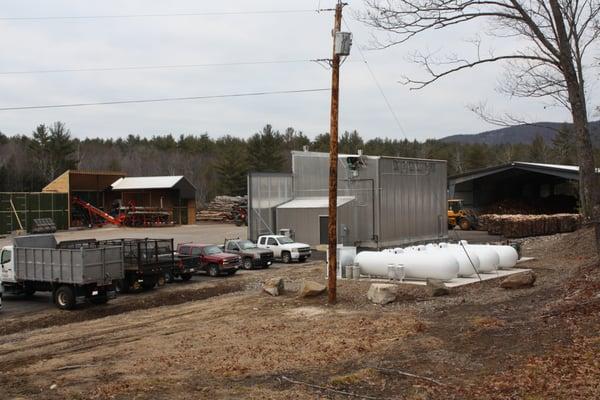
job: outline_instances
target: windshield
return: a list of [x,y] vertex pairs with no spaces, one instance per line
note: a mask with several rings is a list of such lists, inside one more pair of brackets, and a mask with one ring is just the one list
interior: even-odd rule
[[208,246],[204,248],[204,254],[206,255],[210,255],[217,254],[222,252],[220,248],[217,246]]
[[246,241],[241,241],[240,240],[239,245],[242,250],[247,250],[257,248],[257,245],[252,242],[248,240],[244,240]]
[[280,244],[287,244],[294,243],[294,241],[288,237],[284,236],[280,237],[278,237],[278,240]]

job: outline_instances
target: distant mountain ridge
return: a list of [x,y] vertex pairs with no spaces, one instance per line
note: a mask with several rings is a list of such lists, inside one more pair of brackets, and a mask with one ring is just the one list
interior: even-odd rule
[[[476,134],[459,134],[445,137],[439,140],[448,143],[479,144],[495,145],[502,144],[531,144],[537,135],[542,136],[547,144],[551,144],[558,130],[565,125],[571,129],[572,124],[549,122],[540,122],[538,123],[517,125],[483,132]],[[589,124],[593,142],[597,145],[600,144],[600,121],[591,121]]]

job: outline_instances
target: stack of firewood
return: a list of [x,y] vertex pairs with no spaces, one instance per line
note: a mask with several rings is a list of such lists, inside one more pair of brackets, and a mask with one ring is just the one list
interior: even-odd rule
[[247,203],[246,197],[234,196],[217,196],[214,200],[209,203],[206,207],[197,213],[196,217],[197,221],[221,221],[226,222],[234,220],[235,210],[241,206],[245,206]]
[[577,214],[530,215],[507,215],[487,214],[479,217],[479,223],[482,229],[487,231],[491,234],[501,235],[508,238],[517,238],[534,236],[549,235],[559,233],[575,231],[580,225],[582,220],[581,215]]

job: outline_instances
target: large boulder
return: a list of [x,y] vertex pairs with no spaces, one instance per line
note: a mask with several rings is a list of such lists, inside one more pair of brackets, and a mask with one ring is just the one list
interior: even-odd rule
[[531,270],[526,272],[517,274],[509,276],[502,281],[500,285],[502,288],[509,289],[515,289],[532,287],[536,280],[536,276]]
[[278,296],[283,293],[284,289],[284,281],[282,277],[275,277],[269,279],[265,282],[264,283],[262,287],[265,292],[273,296]]
[[431,295],[435,297],[440,296],[448,295],[449,294],[449,290],[446,286],[444,282],[442,280],[436,279],[428,278],[426,282],[428,288],[429,288]]
[[373,283],[370,287],[367,294],[367,298],[372,302],[376,304],[384,305],[395,301],[397,297],[397,291],[398,289],[396,285],[391,284]]
[[318,296],[324,293],[327,289],[325,285],[313,281],[307,280],[303,280],[300,285],[299,294],[300,297],[313,297]]

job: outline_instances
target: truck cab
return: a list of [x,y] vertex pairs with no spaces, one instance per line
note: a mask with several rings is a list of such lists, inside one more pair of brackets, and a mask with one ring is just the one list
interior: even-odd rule
[[12,256],[13,250],[13,246],[4,246],[0,252],[0,282],[15,282],[14,267]]
[[184,256],[194,256],[198,257],[198,269],[206,271],[210,276],[215,277],[222,275],[234,275],[241,266],[241,258],[237,255],[224,252],[218,245],[208,244],[186,243],[188,244],[179,244],[177,252],[178,254]]
[[263,235],[258,238],[257,247],[272,250],[275,258],[280,258],[284,263],[288,263],[295,261],[303,262],[311,256],[311,250],[309,244],[299,243],[288,237],[283,235]]
[[242,265],[244,269],[248,270],[254,267],[260,267],[267,268],[272,264],[274,257],[273,251],[259,248],[256,244],[249,240],[232,239],[230,240],[226,240],[224,244],[224,250],[229,253],[238,254],[242,259]]

